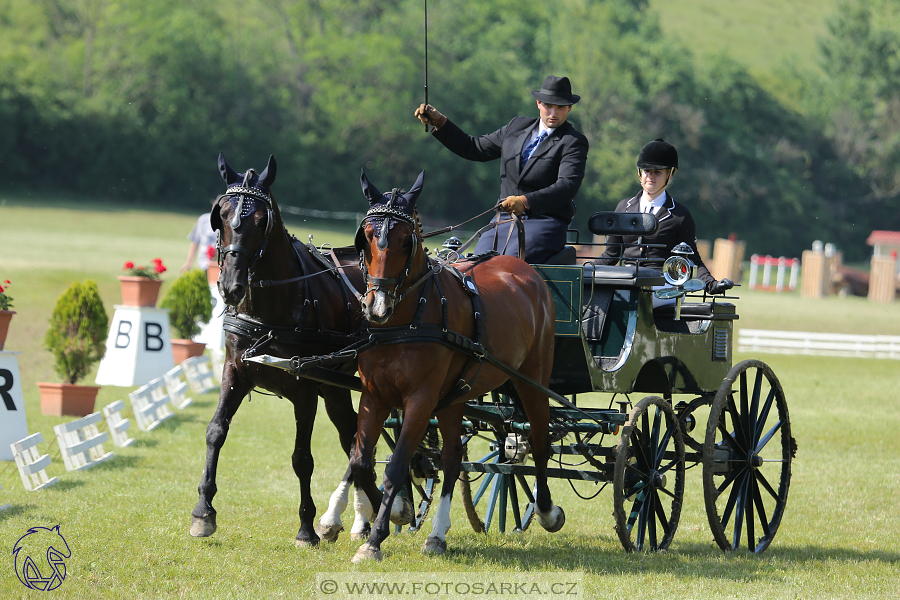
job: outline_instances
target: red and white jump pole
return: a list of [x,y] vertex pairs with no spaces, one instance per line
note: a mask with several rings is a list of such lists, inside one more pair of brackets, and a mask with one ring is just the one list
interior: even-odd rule
[[[762,256],[754,254],[751,258],[749,281],[749,289],[759,289],[763,291],[769,291],[780,292],[784,291],[786,270],[790,267],[788,290],[795,291],[799,274],[800,260],[795,258],[790,259],[783,257],[775,258],[771,256]],[[774,287],[771,283],[772,267],[777,267],[776,282]],[[762,284],[757,283],[760,265],[762,268]]]

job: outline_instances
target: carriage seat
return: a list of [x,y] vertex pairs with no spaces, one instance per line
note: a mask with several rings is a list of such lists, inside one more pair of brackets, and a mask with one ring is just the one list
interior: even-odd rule
[[589,263],[584,265],[584,284],[589,286],[593,280],[593,285],[606,285],[620,287],[648,287],[665,284],[665,279],[659,271],[648,267],[603,265]]
[[567,245],[560,251],[542,263],[540,264],[555,265],[573,265],[577,264],[576,247]]

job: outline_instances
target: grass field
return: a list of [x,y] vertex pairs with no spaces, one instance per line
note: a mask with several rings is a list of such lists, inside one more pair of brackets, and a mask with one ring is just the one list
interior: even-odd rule
[[[396,535],[385,541],[383,563],[354,566],[348,564],[358,544],[346,537],[316,550],[296,549],[298,485],[289,464],[293,435],[292,410],[286,401],[255,393],[238,413],[221,456],[216,500],[220,530],[210,539],[192,539],[187,533],[205,454],[205,428],[218,398],[206,394],[150,434],[131,429],[137,442],[129,448],[115,448],[116,458],[85,473],[66,473],[57,457],[50,472],[61,480],[54,488],[35,493],[24,492],[14,466],[0,462],[0,505],[11,503],[13,507],[0,513],[0,546],[8,552],[29,527],[59,525],[73,552],[65,582],[53,593],[62,598],[330,598],[312,587],[318,573],[449,573],[460,579],[483,573],[511,579],[537,573],[549,581],[581,572],[584,598],[894,598],[900,588],[900,507],[896,499],[900,490],[900,395],[896,392],[900,366],[897,361],[754,354],[772,366],[785,390],[798,446],[786,516],[770,549],[760,557],[742,552],[724,556],[711,539],[703,506],[699,469],[689,470],[685,507],[676,539],[666,554],[624,554],[613,529],[611,487],[590,501],[578,499],[563,481],[551,482],[555,501],[566,509],[568,523],[559,534],[548,534],[535,525],[524,534],[482,536],[470,531],[457,500],[446,555],[436,558],[419,554],[425,533]],[[70,419],[41,416],[35,381],[57,381],[41,342],[54,301],[73,279],[93,278],[98,283],[110,317],[119,293],[116,278],[126,260],[141,262],[160,256],[171,271],[163,278],[171,283],[187,252],[186,236],[196,216],[63,203],[33,209],[20,200],[0,201],[0,280],[11,279],[16,311],[6,349],[18,352],[29,430],[52,438],[52,426]],[[875,305],[859,298],[808,301],[795,294],[756,293],[740,288],[738,327],[900,334],[900,305]],[[320,513],[346,464],[338,448],[336,434],[321,410],[313,442],[316,461],[314,494]],[[353,224],[332,232],[297,221],[288,228],[303,240],[312,232],[317,242],[350,243]],[[36,598],[17,580],[10,553],[0,565],[0,598]],[[130,388],[102,387],[97,406],[127,397]],[[736,353],[735,362],[752,356]]]
[[757,76],[774,70],[789,62],[805,69],[818,69],[818,39],[827,33],[826,20],[835,10],[836,0],[744,0],[737,2],[723,2],[719,0],[649,0],[650,8],[659,15],[663,31],[684,43],[698,56],[723,53],[746,67]]

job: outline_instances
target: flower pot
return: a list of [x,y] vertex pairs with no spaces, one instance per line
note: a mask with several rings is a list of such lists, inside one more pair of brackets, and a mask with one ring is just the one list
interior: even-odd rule
[[199,343],[184,339],[171,339],[173,359],[175,365],[177,365],[189,358],[202,355],[206,347],[204,343]]
[[210,285],[216,285],[218,281],[220,271],[220,267],[211,263],[207,269],[207,280]]
[[122,304],[126,306],[142,306],[155,307],[162,282],[161,280],[155,280],[144,277],[130,276],[118,276],[121,286],[122,300]]
[[12,316],[17,312],[8,310],[0,310],[0,350],[3,350],[8,331],[8,329]]
[[37,382],[40,391],[41,403],[41,411],[42,415],[61,416],[67,415],[78,416],[85,416],[94,412],[95,399],[100,388],[96,386],[90,386]]

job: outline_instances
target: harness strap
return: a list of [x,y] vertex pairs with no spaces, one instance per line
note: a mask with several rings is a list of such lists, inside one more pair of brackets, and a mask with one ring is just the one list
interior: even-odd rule
[[358,298],[361,294],[350,281],[349,278],[344,270],[344,268],[333,249],[334,248],[329,248],[326,255],[329,256],[331,261],[335,266],[340,276],[345,284]]
[[356,343],[360,340],[361,332],[351,334],[326,330],[315,330],[295,328],[287,326],[274,326],[263,323],[242,314],[234,314],[226,313],[223,317],[223,328],[226,332],[254,340],[254,344],[248,351],[248,357],[258,353],[261,349],[273,344],[286,345],[314,355],[325,349],[340,349]]

